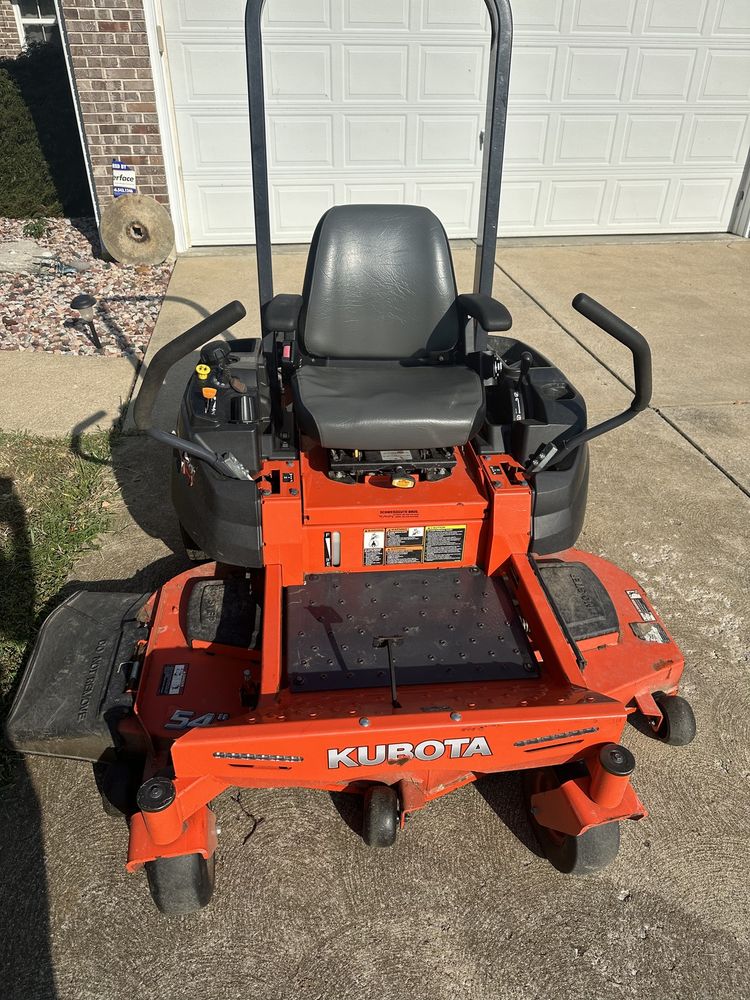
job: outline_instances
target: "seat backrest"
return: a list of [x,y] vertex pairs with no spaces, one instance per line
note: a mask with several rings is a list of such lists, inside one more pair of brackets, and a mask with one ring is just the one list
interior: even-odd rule
[[403,359],[454,349],[461,333],[456,300],[457,292],[450,249],[445,231],[437,217],[424,207],[396,205],[348,205],[331,208],[321,219],[315,231],[307,263],[300,328],[302,351],[321,358]]

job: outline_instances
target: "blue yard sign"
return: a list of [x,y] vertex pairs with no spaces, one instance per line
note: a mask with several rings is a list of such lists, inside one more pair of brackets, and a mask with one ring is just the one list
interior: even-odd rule
[[136,184],[135,170],[134,169],[118,159],[112,159],[112,172],[113,194],[115,198],[123,195],[136,193],[137,189]]

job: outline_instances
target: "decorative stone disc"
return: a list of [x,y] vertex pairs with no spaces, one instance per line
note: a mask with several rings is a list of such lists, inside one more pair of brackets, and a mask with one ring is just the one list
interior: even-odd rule
[[153,265],[161,263],[169,256],[174,246],[174,228],[170,217],[165,207],[151,197],[138,194],[129,194],[113,199],[104,209],[101,216],[100,233],[104,247],[114,260],[127,264],[137,264]]

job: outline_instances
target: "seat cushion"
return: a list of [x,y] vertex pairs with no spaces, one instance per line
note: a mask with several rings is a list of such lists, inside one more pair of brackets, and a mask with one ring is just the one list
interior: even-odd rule
[[323,367],[306,365],[295,373],[292,383],[296,416],[301,430],[327,448],[377,450],[449,447],[463,445],[478,431],[484,416],[483,386],[478,375],[464,366],[405,366],[395,364],[377,367],[340,365]]

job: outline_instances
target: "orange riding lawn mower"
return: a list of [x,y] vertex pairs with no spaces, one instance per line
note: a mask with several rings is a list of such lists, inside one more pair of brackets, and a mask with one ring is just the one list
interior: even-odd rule
[[[256,340],[216,340],[246,314],[240,302],[230,303],[158,351],[147,371],[133,411],[137,426],[172,450],[172,497],[193,567],[149,594],[78,592],[61,604],[43,625],[6,724],[8,741],[18,751],[99,762],[105,799],[129,821],[128,871],[145,870],[154,902],[165,913],[187,913],[207,904],[212,894],[217,833],[211,802],[228,788],[308,788],[361,795],[365,843],[389,847],[408,818],[429,802],[488,774],[521,770],[531,821],[544,854],[563,873],[591,873],[614,859],[622,821],[647,815],[631,783],[635,758],[620,742],[627,719],[636,714],[657,738],[670,745],[687,745],[696,733],[693,712],[677,691],[684,659],[643,589],[626,572],[574,546],[585,516],[590,440],[625,423],[648,405],[651,393],[651,351],[639,333],[584,293],[573,298],[573,308],[633,353],[635,395],[629,410],[588,428],[584,400],[566,375],[531,346],[508,336],[512,316],[492,295],[512,30],[509,0],[486,0],[491,23],[490,68],[474,293],[458,295],[449,244],[441,222],[427,208],[401,205],[342,205],[326,211],[312,238],[302,294],[273,294],[261,35],[262,0],[248,0],[246,30],[254,205],[262,336]],[[200,347],[200,360],[186,388],[174,434],[151,427],[153,406],[169,368]]]

